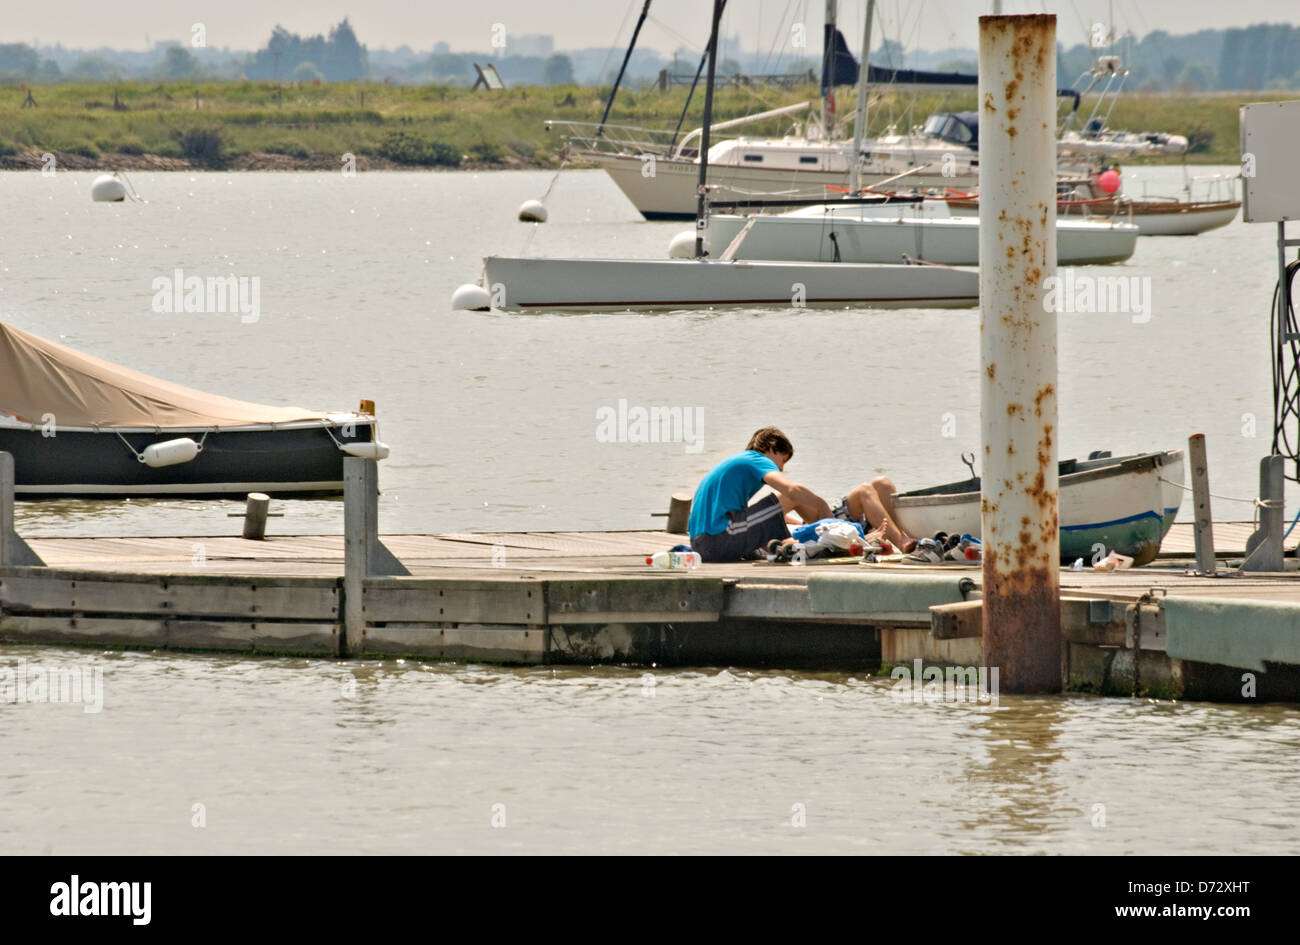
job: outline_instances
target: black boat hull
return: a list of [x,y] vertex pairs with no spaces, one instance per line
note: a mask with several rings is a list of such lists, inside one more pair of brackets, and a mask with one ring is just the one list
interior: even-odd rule
[[[207,432],[200,430],[169,429],[155,432],[52,430],[0,427],[0,450],[14,455],[16,494],[25,497],[185,496],[190,498],[239,495],[254,491],[272,494],[325,494],[342,492],[344,454],[338,444],[366,443],[374,439],[373,419],[348,423],[301,425]],[[187,436],[203,444],[200,453],[188,462],[154,468],[136,458],[149,445]]]

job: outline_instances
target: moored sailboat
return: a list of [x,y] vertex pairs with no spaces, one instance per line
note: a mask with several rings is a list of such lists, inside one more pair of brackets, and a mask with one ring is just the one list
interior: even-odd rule
[[814,307],[837,306],[885,308],[972,307],[978,303],[979,273],[927,265],[834,264],[799,262],[754,262],[736,259],[726,250],[707,260],[704,247],[708,221],[708,160],[719,21],[724,0],[714,0],[698,173],[694,259],[552,259],[491,256],[485,259],[481,285],[460,286],[453,297],[455,307],[478,310],[529,311],[675,310],[723,307]]

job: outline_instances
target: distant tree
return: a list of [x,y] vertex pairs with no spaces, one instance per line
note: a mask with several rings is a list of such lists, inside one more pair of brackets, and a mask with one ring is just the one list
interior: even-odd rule
[[1164,59],[1161,70],[1163,77],[1167,80],[1175,80],[1186,66],[1185,60],[1175,55]]
[[297,65],[306,62],[312,64],[324,79],[331,81],[345,81],[365,78],[369,73],[369,58],[367,50],[358,40],[349,20],[345,19],[331,29],[328,37],[321,35],[302,37],[277,24],[266,46],[252,55],[245,63],[244,72],[249,78],[264,79],[282,79],[292,75]]
[[165,78],[174,79],[186,78],[194,75],[198,66],[198,61],[190,52],[180,45],[174,45],[167,48],[162,64],[158,68],[158,74]]
[[38,68],[38,56],[35,49],[26,44],[16,43],[14,44],[0,44],[0,74],[5,74],[21,78],[28,78],[34,76]]
[[1243,63],[1245,35],[1242,29],[1229,29],[1225,33],[1220,55],[1217,89],[1237,90],[1243,87],[1240,79]]
[[324,76],[318,68],[312,63],[308,61],[302,61],[294,69],[292,73],[292,77],[295,81],[304,82],[311,82],[324,80]]
[[564,85],[573,84],[574,78],[572,61],[569,56],[560,53],[556,53],[547,58],[543,64],[542,77],[543,83],[549,85]]
[[73,77],[100,81],[119,78],[120,72],[117,65],[106,57],[100,56],[83,56],[74,62],[70,68],[68,74]]
[[360,44],[353,29],[346,18],[330,30],[323,66],[324,76],[331,81],[347,81],[365,78],[368,71],[366,48]]
[[871,61],[886,68],[903,68],[905,52],[900,42],[890,39],[884,39],[879,47],[871,56]]
[[435,54],[429,58],[427,67],[429,75],[435,82],[458,85],[472,82],[476,76],[469,56],[460,54]]
[[1211,89],[1214,83],[1214,75],[1212,70],[1207,64],[1200,62],[1195,62],[1187,65],[1180,74],[1176,82],[1177,88],[1181,91],[1203,91]]

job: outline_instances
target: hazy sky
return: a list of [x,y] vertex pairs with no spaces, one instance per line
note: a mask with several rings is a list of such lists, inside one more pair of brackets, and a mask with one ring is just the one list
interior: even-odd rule
[[[251,49],[262,46],[277,23],[299,33],[320,33],[347,15],[367,46],[428,48],[443,40],[457,50],[487,50],[494,23],[505,25],[507,45],[511,34],[550,33],[559,49],[625,43],[642,0],[352,0],[117,0],[63,0],[56,2],[6,3],[0,26],[0,42],[61,42],[64,46],[146,49],[145,39],[188,41],[193,23],[204,23],[208,45]],[[1121,0],[1113,3],[1117,26],[1141,34],[1160,28],[1176,34],[1263,22],[1300,23],[1298,0],[1238,0],[1230,4],[1206,0]],[[881,0],[877,5],[885,36],[912,48],[975,47],[978,14],[991,12],[992,2],[969,0]],[[771,49],[778,34],[785,40],[791,20],[809,23],[810,42],[818,44],[825,0],[730,0],[723,34],[740,34],[744,48]],[[641,43],[667,53],[679,45],[702,47],[712,5],[706,0],[655,0]],[[1058,15],[1058,38],[1068,46],[1084,41],[1085,29],[1108,18],[1106,0],[1004,0],[1004,13],[1053,12]],[[863,0],[841,0],[841,24],[854,49],[860,42]]]

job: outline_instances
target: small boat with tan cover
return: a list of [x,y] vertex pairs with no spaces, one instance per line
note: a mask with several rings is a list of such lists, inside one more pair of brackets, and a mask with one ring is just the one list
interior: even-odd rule
[[0,450],[13,454],[17,494],[31,496],[213,496],[249,493],[325,493],[342,491],[343,459],[347,454],[382,459],[389,450],[376,439],[373,405],[363,401],[364,412],[328,413],[296,407],[268,406],[201,392],[87,355],[0,322]]

